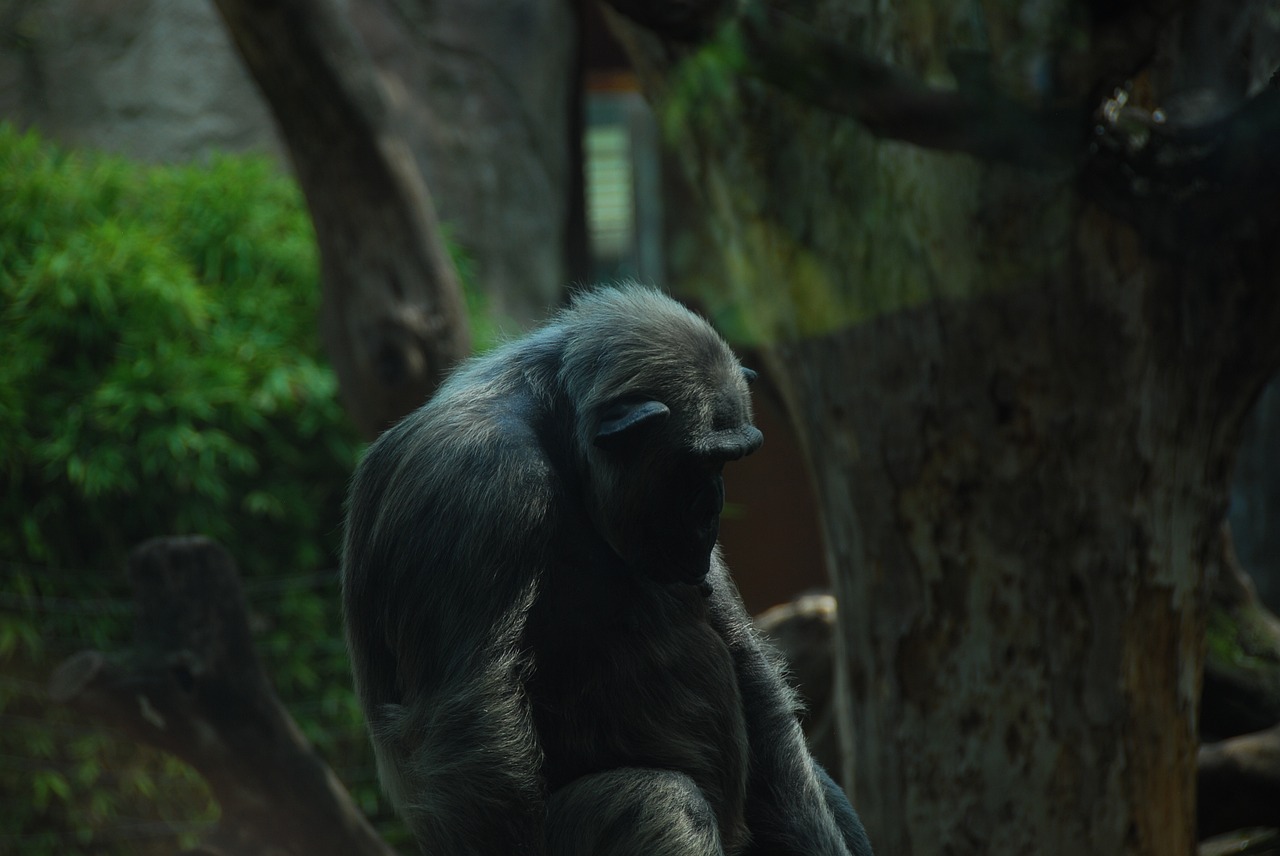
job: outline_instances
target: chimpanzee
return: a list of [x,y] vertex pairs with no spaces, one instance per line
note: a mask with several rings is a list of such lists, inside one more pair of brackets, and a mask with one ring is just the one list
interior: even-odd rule
[[796,702],[776,658],[754,631],[715,544],[724,498],[722,468],[759,448],[763,435],[753,424],[747,383],[753,377],[707,323],[658,291],[628,284],[580,295],[541,329],[461,366],[430,401],[372,443],[352,482],[342,565],[347,641],[384,788],[427,855],[704,856],[743,854],[872,854],[861,824],[843,793],[813,761],[796,719]]

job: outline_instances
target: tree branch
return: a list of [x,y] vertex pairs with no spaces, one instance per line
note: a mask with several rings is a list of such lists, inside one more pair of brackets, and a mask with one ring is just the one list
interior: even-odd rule
[[1195,124],[1177,124],[1162,120],[1162,113],[1106,103],[1082,178],[1083,189],[1100,204],[1127,221],[1145,224],[1144,235],[1166,249],[1175,249],[1186,234],[1196,234],[1205,246],[1217,246],[1218,241],[1267,231],[1267,223],[1275,219],[1274,195],[1280,190],[1280,164],[1273,154],[1280,149],[1280,90],[1269,87],[1219,118]]
[[315,225],[321,254],[324,302],[320,327],[349,413],[365,435],[370,438],[427,399],[450,366],[470,352],[469,334],[458,279],[442,241],[432,202],[405,141],[396,128],[376,72],[354,29],[330,0],[215,0],[237,47],[273,111],[290,152]]
[[939,151],[961,153],[996,162],[1035,167],[1069,163],[1080,150],[1086,133],[1081,120],[1088,115],[1088,110],[1050,112],[1034,110],[1000,94],[977,74],[961,79],[966,88],[946,89],[930,86],[881,61],[859,53],[792,16],[764,5],[749,5],[740,20],[747,61],[747,73],[816,108],[855,118],[876,136]]
[[[858,52],[791,15],[763,3],[747,3],[736,18],[723,20],[718,36],[736,43],[730,54],[740,62],[737,72],[765,83],[810,106],[857,120],[877,136],[940,151],[969,154],[987,160],[1023,166],[1042,166],[1068,163],[1081,151],[1087,128],[1082,121],[1091,111],[1049,113],[1028,108],[996,92],[980,75],[959,74],[966,87],[952,90],[929,86],[888,64]],[[671,3],[646,4],[643,15],[627,0],[607,0],[610,6],[627,18],[664,39],[685,42],[687,33],[663,25],[663,21],[677,13],[708,22],[721,4]]]
[[835,598],[829,594],[812,594],[772,607],[754,618],[756,626],[771,639],[787,663],[790,683],[796,687],[805,707],[801,721],[810,748],[815,757],[832,776],[839,780],[842,763],[834,695],[836,612]]
[[1280,826],[1280,724],[1265,731],[1203,746],[1199,753],[1198,792],[1198,834],[1202,838],[1245,827]]
[[392,856],[393,852],[376,834],[329,769],[314,752],[276,696],[254,650],[238,576],[231,557],[218,545],[204,538],[171,538],[150,540],[136,549],[129,559],[137,609],[134,649],[117,655],[84,650],[68,659],[50,676],[50,697],[189,762],[205,778],[223,810],[220,827],[209,847],[224,852],[374,856]]
[[[737,72],[763,82],[812,107],[855,119],[878,137],[941,152],[966,154],[991,162],[1031,168],[1061,168],[1079,172],[1085,192],[1171,249],[1179,245],[1171,236],[1186,228],[1222,234],[1223,230],[1252,227],[1252,221],[1242,224],[1259,201],[1272,199],[1280,187],[1280,163],[1273,155],[1280,147],[1280,90],[1268,89],[1213,120],[1181,124],[1165,120],[1160,110],[1140,111],[1119,97],[1058,110],[1034,109],[1002,93],[986,77],[979,63],[954,61],[958,88],[933,87],[886,63],[858,52],[797,18],[763,3],[749,2],[737,17],[725,21],[719,37],[730,40]],[[641,18],[622,0],[611,0],[610,5],[642,26],[662,18],[661,4]],[[662,38],[674,38],[673,34],[655,31]]]

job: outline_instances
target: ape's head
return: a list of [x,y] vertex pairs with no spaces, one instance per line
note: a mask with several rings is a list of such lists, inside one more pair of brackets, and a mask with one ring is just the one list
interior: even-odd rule
[[563,374],[578,411],[577,436],[587,510],[601,536],[628,566],[661,582],[699,583],[707,575],[724,501],[723,465],[756,451],[764,438],[753,424],[747,382],[755,375],[742,367],[722,339],[705,322],[662,294],[639,288],[627,288],[581,297],[565,316],[581,313],[581,330],[569,324]]

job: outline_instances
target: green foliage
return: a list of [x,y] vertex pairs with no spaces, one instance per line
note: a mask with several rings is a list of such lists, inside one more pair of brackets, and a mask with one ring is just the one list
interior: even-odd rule
[[1266,612],[1257,608],[1243,607],[1229,610],[1214,605],[1209,612],[1206,629],[1207,655],[1219,669],[1242,674],[1271,675],[1276,671],[1276,652],[1280,646],[1280,635]]
[[0,126],[0,520],[0,853],[172,853],[214,820],[217,811],[197,776],[173,759],[143,750],[43,702],[42,684],[58,661],[79,649],[128,645],[130,608],[121,570],[129,548],[154,535],[200,533],[226,544],[240,563],[262,654],[280,692],[307,733],[369,811],[378,811],[370,760],[352,693],[339,622],[335,571],[342,497],[359,446],[335,398],[335,379],[320,355],[315,329],[319,290],[314,237],[297,189],[268,159],[223,157],[201,167],[141,167],[119,159],[61,152],[34,136]]
[[669,83],[669,90],[659,112],[659,118],[664,137],[672,144],[688,135],[692,127],[715,138],[736,132],[717,120],[720,115],[737,109],[740,87],[744,85],[742,73],[749,63],[738,23],[731,21],[721,26],[712,37],[704,42],[674,67]]
[[0,281],[7,358],[0,362],[0,437],[9,500],[37,499],[13,509],[22,529],[0,534],[2,555],[80,567],[100,565],[150,535],[201,531],[229,545],[247,568],[313,567],[325,560],[324,540],[315,538],[317,509],[329,508],[356,451],[334,396],[335,381],[320,359],[313,330],[317,305],[316,260],[308,222],[294,190],[264,161],[218,160],[207,170],[184,168],[140,170],[122,161],[46,154],[35,137],[8,134],[0,143]]

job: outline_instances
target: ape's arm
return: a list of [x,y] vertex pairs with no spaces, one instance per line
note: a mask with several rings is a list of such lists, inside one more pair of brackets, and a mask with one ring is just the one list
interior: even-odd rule
[[796,715],[797,701],[754,627],[722,563],[716,558],[711,577],[711,619],[733,652],[747,725],[751,768],[746,810],[753,836],[752,853],[802,856],[871,856],[871,849],[855,813],[844,795],[812,760]]
[[516,647],[490,647],[487,640],[469,640],[455,633],[456,655],[468,657],[431,685],[400,703],[382,704],[370,722],[381,781],[419,841],[431,848],[427,852],[494,855],[541,853],[543,794],[539,775],[540,753],[521,683],[525,665]]
[[[353,486],[344,567],[344,597],[352,662],[385,789],[427,852],[486,856],[541,852],[543,795],[539,776],[540,751],[523,688],[527,665],[519,640],[538,577],[545,474],[536,458],[507,441],[485,445],[394,429],[371,450]],[[477,478],[462,482],[441,477],[445,463]],[[492,508],[506,497],[520,497],[519,508]],[[504,537],[493,537],[492,520],[504,521]],[[483,497],[472,486],[483,479],[492,492]]]

